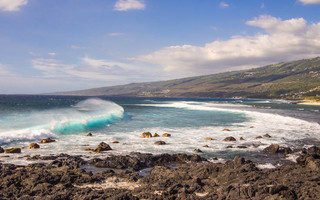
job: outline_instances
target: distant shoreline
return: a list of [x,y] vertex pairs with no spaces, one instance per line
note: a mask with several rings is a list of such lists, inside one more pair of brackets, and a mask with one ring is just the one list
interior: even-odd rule
[[296,104],[303,105],[309,105],[316,106],[320,106],[320,102],[307,100],[303,100],[303,102],[300,102]]

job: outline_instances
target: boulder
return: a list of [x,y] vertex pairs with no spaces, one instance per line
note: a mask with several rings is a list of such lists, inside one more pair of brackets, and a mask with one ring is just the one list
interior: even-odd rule
[[5,153],[21,153],[21,148],[8,148],[10,149],[5,149]]
[[146,132],[142,133],[141,137],[144,138],[151,138],[152,136],[153,135],[149,132]]
[[30,149],[36,149],[40,148],[40,144],[39,146],[37,143],[34,143],[30,144],[31,145],[27,148]]
[[90,132],[85,136],[93,136],[91,132]]
[[229,129],[224,129],[221,131],[232,131]]
[[279,145],[278,144],[274,144],[269,146],[264,149],[263,148],[263,153],[274,154],[279,152]]
[[248,146],[241,145],[236,147],[242,149],[248,148],[246,147]]
[[270,138],[272,137],[268,134],[264,134],[266,135],[264,135],[262,136],[266,138]]
[[113,141],[112,143],[117,144],[115,143],[119,143],[119,141]]
[[160,135],[156,133],[155,133],[153,137],[160,137]]
[[103,142],[102,141],[94,151],[95,152],[99,153],[99,152],[112,150],[112,148],[107,144]]
[[204,153],[199,149],[194,149],[194,153]]
[[254,128],[254,126],[250,126],[250,128]]
[[161,136],[164,137],[171,137],[171,134],[167,133],[165,133]]
[[210,146],[207,145],[202,146],[208,148]]
[[288,154],[292,154],[293,152],[293,150],[289,147],[282,147],[279,149],[279,153],[280,152],[286,155]]
[[246,140],[242,137],[240,137],[240,140]]
[[214,139],[210,137],[207,137],[204,139],[209,141],[210,140],[214,140]]
[[53,140],[50,138],[45,138],[47,139],[42,139],[40,143],[51,143],[56,141],[54,140]]
[[234,147],[230,145],[225,148],[232,148]]
[[0,153],[4,153],[5,151],[1,146],[0,149]]
[[165,145],[167,143],[163,141],[157,141],[153,144],[158,145]]
[[261,136],[259,136],[254,139],[262,139],[264,137]]
[[223,140],[225,142],[232,142],[237,140],[233,137],[228,137]]

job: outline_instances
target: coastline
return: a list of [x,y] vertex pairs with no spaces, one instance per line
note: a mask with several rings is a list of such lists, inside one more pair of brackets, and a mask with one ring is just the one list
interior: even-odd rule
[[[296,163],[285,164],[272,169],[259,169],[256,163],[238,156],[223,163],[210,162],[198,155],[174,154],[163,154],[159,155],[145,154],[136,152],[126,156],[109,156],[102,158],[94,158],[86,161],[79,156],[72,156],[65,154],[46,156],[35,156],[28,158],[37,162],[24,166],[0,163],[1,174],[0,191],[0,199],[90,199],[94,198],[109,199],[320,199],[320,187],[318,183],[320,167],[320,147],[311,147],[302,151]],[[44,161],[51,161],[44,165]]]
[[320,106],[320,102],[316,101],[304,100],[303,101],[296,104],[301,105],[307,105],[316,106]]

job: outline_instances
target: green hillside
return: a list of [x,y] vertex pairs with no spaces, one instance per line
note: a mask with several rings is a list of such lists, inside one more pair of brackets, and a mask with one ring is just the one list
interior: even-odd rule
[[214,97],[229,98],[233,97],[254,98],[295,98],[293,99],[308,97],[314,99],[319,98],[320,94],[320,57],[312,59],[307,59],[296,61],[270,65],[263,67],[247,70],[223,73],[203,76],[186,78],[166,81],[143,83],[134,83],[125,85],[108,87],[97,88],[78,91],[54,93],[61,95],[80,95],[97,96],[101,95],[120,96],[158,97]]

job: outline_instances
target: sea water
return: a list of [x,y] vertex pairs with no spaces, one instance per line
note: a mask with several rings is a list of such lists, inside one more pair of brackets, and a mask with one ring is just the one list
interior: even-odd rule
[[[123,97],[101,97],[97,98],[87,97],[43,96],[4,95],[0,97],[0,146],[5,148],[14,147],[22,147],[22,154],[12,155],[8,157],[0,156],[1,161],[25,164],[29,162],[22,156],[29,155],[46,155],[62,153],[73,155],[82,155],[88,158],[113,154],[128,154],[132,152],[155,153],[184,153],[193,154],[194,149],[201,149],[204,157],[232,158],[237,155],[253,158],[257,158],[262,149],[271,144],[275,144],[296,149],[319,144],[320,138],[320,106],[295,105],[288,101],[278,100],[212,99],[127,98]],[[114,150],[100,154],[85,151],[86,148],[94,148],[101,142],[107,142]],[[27,149],[30,143],[37,142],[48,137],[55,139],[55,143],[41,144],[41,149],[33,150]],[[160,134],[170,133],[172,137],[141,138],[141,134],[147,131]],[[230,136],[235,137],[237,142],[223,142],[222,140]],[[165,141],[166,145],[154,145],[154,141]],[[256,139],[256,137],[265,135],[270,134],[271,138]],[[206,136],[215,139],[209,141],[205,140]],[[92,132],[92,137],[85,136],[88,132]],[[246,149],[237,148],[237,146],[246,146]],[[230,145],[234,147],[230,149],[225,148]],[[227,128],[231,131],[222,131]],[[120,143],[111,143],[118,140]],[[239,140],[241,136],[245,140]],[[202,147],[206,144],[210,147]]]

